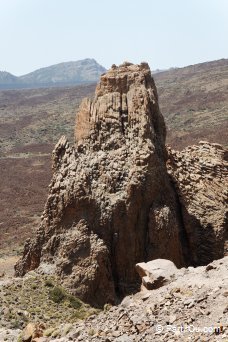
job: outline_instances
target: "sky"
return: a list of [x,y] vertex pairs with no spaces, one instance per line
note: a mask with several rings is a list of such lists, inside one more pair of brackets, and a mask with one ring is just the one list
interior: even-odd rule
[[228,57],[228,0],[72,0],[0,0],[0,70],[8,71],[17,76],[33,71],[39,68],[62,62],[74,61],[86,58],[93,58],[108,69],[114,63],[118,65],[124,61],[139,63],[147,60],[152,70],[183,66]]

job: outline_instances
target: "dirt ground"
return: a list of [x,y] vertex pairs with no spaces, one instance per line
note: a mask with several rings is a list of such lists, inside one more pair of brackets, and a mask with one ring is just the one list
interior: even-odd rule
[[17,261],[19,258],[19,256],[10,256],[8,257],[4,257],[0,258],[0,278],[6,277],[10,277],[14,275],[14,266]]

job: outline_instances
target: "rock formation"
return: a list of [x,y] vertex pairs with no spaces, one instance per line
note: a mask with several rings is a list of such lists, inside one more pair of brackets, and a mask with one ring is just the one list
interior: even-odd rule
[[[75,146],[70,146],[66,138],[62,137],[53,151],[53,178],[50,186],[48,198],[39,228],[34,239],[26,242],[22,259],[15,265],[16,275],[22,276],[27,272],[38,267],[42,272],[55,272],[61,277],[63,284],[82,299],[94,305],[100,306],[108,302],[113,303],[118,295],[123,295],[138,288],[140,281],[135,269],[135,263],[160,258],[172,260],[177,267],[194,262],[201,264],[221,255],[225,236],[224,208],[219,211],[213,207],[210,215],[203,209],[192,210],[194,204],[189,204],[189,200],[196,198],[194,193],[198,188],[197,184],[187,189],[187,195],[182,199],[184,192],[179,179],[187,167],[188,158],[177,165],[178,154],[170,151],[169,176],[166,166],[168,155],[165,145],[166,130],[163,118],[159,110],[156,88],[147,64],[135,65],[124,63],[118,67],[114,65],[106,74],[102,75],[93,100],[87,99],[83,101],[76,119]],[[223,169],[225,164],[221,161],[222,153],[216,155],[221,169],[218,177],[210,180],[215,192],[219,189],[218,183],[224,175]],[[200,234],[203,229],[204,234],[206,250],[204,254],[199,251],[200,245],[191,234]],[[205,199],[202,208],[207,208],[211,196],[204,196],[206,181],[198,194]],[[211,235],[206,232],[210,225],[210,231],[217,230],[211,245]],[[214,210],[220,219],[214,224]],[[196,159],[194,169],[198,168]],[[213,251],[208,250],[213,245]],[[174,179],[178,184],[174,186]]]
[[169,149],[168,171],[173,178],[180,202],[183,222],[188,240],[190,253],[189,257],[191,265],[204,265],[214,260],[222,257],[228,253],[228,218],[227,214],[228,174],[227,151],[224,150],[222,146],[218,144],[201,141],[198,146],[192,146],[188,147],[181,152],[176,152]]

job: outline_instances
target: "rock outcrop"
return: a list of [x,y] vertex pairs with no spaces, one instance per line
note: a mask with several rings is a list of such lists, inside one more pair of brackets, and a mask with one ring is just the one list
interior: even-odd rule
[[228,155],[222,146],[218,144],[201,141],[198,146],[192,146],[188,147],[181,152],[177,152],[169,149],[168,171],[171,175],[177,191],[181,207],[183,222],[188,240],[190,253],[189,258],[192,265],[203,265],[207,264],[215,259],[219,259],[228,253],[228,224],[227,205],[228,183]]
[[182,225],[175,193],[166,170],[165,127],[164,121],[159,109],[156,89],[147,64],[135,65],[125,63],[118,68],[114,66],[102,78],[97,87],[94,100],[84,100],[77,116],[75,137],[76,143],[72,148],[63,136],[57,144],[53,153],[53,167],[54,173],[42,221],[34,241],[26,243],[23,257],[16,266],[16,275],[22,275],[42,264],[52,264],[54,271],[60,275],[65,285],[73,289],[75,293],[84,300],[101,305],[107,302],[114,302],[116,294],[122,294],[137,287],[138,278],[135,269],[135,263],[160,257],[170,259],[180,266],[185,263],[181,244]]
[[[61,277],[63,284],[83,300],[98,306],[115,302],[117,297],[133,291],[140,286],[140,279],[135,269],[135,263],[160,258],[172,260],[178,267],[195,262],[200,264],[219,256],[223,253],[207,250],[208,256],[200,255],[199,247],[191,236],[195,229],[199,235],[201,228],[195,227],[196,220],[201,220],[199,225],[206,228],[203,223],[208,215],[208,224],[212,224],[213,213],[202,212],[203,217],[199,219],[200,211],[191,212],[188,206],[180,199],[182,188],[174,185],[173,179],[178,181],[175,152],[170,152],[169,171],[172,177],[168,174],[166,166],[168,155],[165,145],[166,130],[163,118],[159,110],[156,88],[147,64],[135,65],[126,62],[118,67],[114,66],[102,76],[93,100],[88,99],[84,100],[76,119],[75,146],[70,146],[66,138],[62,137],[53,151],[53,175],[48,198],[39,228],[34,239],[26,242],[23,258],[15,265],[16,275],[22,276],[27,272],[38,267],[40,271],[57,273]],[[221,241],[224,241],[225,227],[223,211],[220,213],[214,245],[221,249]],[[217,179],[211,183],[216,187]],[[190,220],[190,214],[196,218]],[[210,234],[203,234],[206,239]],[[192,191],[197,190],[194,184]],[[188,197],[190,199],[191,188]]]

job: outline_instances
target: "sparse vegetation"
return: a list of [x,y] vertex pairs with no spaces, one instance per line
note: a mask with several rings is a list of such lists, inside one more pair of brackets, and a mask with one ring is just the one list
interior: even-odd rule
[[59,286],[54,287],[53,289],[49,290],[49,297],[53,302],[58,303],[62,302],[65,298],[66,300],[66,295],[64,289]]
[[58,278],[53,276],[42,276],[35,273],[23,279],[19,279],[15,282],[1,287],[0,292],[0,306],[2,309],[2,313],[0,317],[0,325],[7,328],[18,329],[16,328],[22,329],[30,322],[46,322],[45,336],[53,336],[54,331],[57,337],[58,334],[57,330],[60,322],[69,323],[68,330],[70,329],[70,324],[79,319],[83,319],[88,316],[97,312],[97,311],[81,301],[70,293],[60,285]]
[[82,305],[81,301],[79,299],[72,295],[68,295],[67,298],[67,299],[69,302],[71,307],[75,309],[79,309]]
[[112,305],[107,303],[107,304],[104,305],[104,311],[109,311],[111,309]]
[[[82,302],[76,297],[66,292],[65,289],[60,286],[56,286],[49,290],[49,297],[52,301],[56,303],[60,303],[63,302],[68,303],[68,306],[74,308],[74,309],[78,309],[81,308],[82,304]],[[50,284],[50,279],[49,282]]]
[[50,287],[54,287],[54,284],[52,280],[50,279],[46,279],[45,282],[45,286]]

